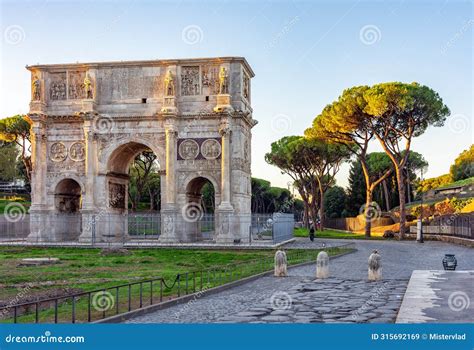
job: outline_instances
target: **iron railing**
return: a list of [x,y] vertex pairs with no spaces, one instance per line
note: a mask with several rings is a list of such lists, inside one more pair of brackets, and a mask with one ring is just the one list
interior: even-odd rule
[[[161,234],[161,212],[131,212],[126,214],[101,212],[97,214],[86,215],[81,213],[74,214],[58,213],[28,214],[23,212],[15,217],[10,217],[6,215],[0,216],[0,242],[15,243],[27,241],[31,243],[66,243],[71,246],[80,241],[80,236],[85,233],[86,238],[90,235],[90,246],[107,244],[123,245],[130,241],[141,242],[150,242],[157,241]],[[292,238],[294,222],[293,214],[279,213],[272,214],[257,214],[241,215],[240,220],[243,225],[249,225],[249,241],[258,241],[266,243],[276,243]],[[195,242],[215,240],[215,215],[211,213],[206,213],[201,215],[195,225],[190,225],[190,239]],[[187,223],[185,219],[178,217],[176,222],[184,225]],[[38,234],[30,235],[30,232],[38,232]],[[85,245],[82,240],[81,246]]]
[[[97,321],[112,316],[175,299],[188,294],[199,292],[257,274],[272,270],[274,262],[273,256],[263,257],[263,258],[177,274],[170,283],[166,282],[165,278],[161,277],[134,282],[58,297],[43,299],[30,302],[7,305],[0,307],[0,322],[27,323],[81,323]],[[319,250],[295,250],[287,250],[288,265],[293,265],[316,260]],[[329,251],[335,248],[329,248],[324,250]]]

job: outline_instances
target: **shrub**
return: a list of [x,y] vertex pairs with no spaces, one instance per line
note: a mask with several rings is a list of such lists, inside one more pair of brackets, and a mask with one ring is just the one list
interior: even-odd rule
[[436,203],[435,206],[435,213],[439,215],[453,214],[455,211],[455,209],[451,200],[449,199],[445,199],[444,201]]
[[472,199],[470,199],[470,202],[459,211],[462,213],[469,213],[474,212],[474,200]]
[[452,183],[453,181],[452,177],[450,174],[446,174],[433,178],[429,178],[424,180],[419,183],[417,188],[417,192],[425,192],[431,189],[435,188]]
[[455,160],[454,164],[450,168],[450,174],[454,181],[465,179],[474,176],[474,144],[469,149],[462,152]]
[[435,212],[434,205],[430,204],[424,204],[423,206],[419,205],[413,206],[411,209],[410,214],[415,217],[418,218],[420,217],[421,212],[421,208],[423,208],[423,217],[428,217],[434,215]]

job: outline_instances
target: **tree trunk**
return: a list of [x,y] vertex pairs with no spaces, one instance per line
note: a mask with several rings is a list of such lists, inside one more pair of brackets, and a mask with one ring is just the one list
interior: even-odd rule
[[404,239],[405,235],[406,216],[405,209],[405,202],[406,198],[404,177],[403,170],[399,168],[401,167],[396,166],[395,168],[396,174],[399,193],[399,197],[400,229],[400,239]]
[[324,219],[325,215],[324,202],[324,191],[321,190],[320,193],[320,202],[321,200],[320,207],[320,211],[319,209],[320,215],[320,230],[322,233],[324,226]]
[[365,237],[370,238],[371,236],[371,217],[369,211],[371,210],[372,204],[372,195],[373,193],[371,188],[369,187],[366,191],[366,201],[364,210],[365,226]]
[[372,186],[370,179],[368,166],[365,159],[365,155],[359,157],[363,173],[366,186],[366,201],[364,210],[365,226],[364,230],[365,234],[365,237],[371,237],[371,223],[370,219],[367,214],[372,202],[373,187]]
[[383,180],[382,184],[383,188],[383,192],[385,201],[386,211],[389,211],[390,209],[389,195],[388,188],[386,181],[387,180]]
[[303,223],[305,228],[309,229],[309,212],[308,205],[306,201],[304,201],[304,212]]
[[22,156],[22,160],[25,167],[25,171],[28,182],[31,183],[32,164],[31,158],[30,156]]
[[411,203],[411,194],[410,177],[408,170],[407,173],[407,202],[410,203]]
[[149,193],[150,201],[150,205],[149,210],[152,211],[154,210],[154,200],[153,193],[150,189],[148,192]]

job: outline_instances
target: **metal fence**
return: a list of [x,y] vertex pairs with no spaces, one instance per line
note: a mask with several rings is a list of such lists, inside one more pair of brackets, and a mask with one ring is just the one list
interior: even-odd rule
[[[167,280],[161,277],[89,291],[58,297],[43,299],[25,303],[8,304],[0,307],[0,322],[9,323],[83,323],[96,321],[112,316],[171,300],[193,293],[200,292],[247,277],[272,270],[274,265],[274,259],[273,255],[257,259],[178,274],[173,278]],[[295,250],[287,250],[288,265],[293,265],[307,262],[315,261],[319,250]]]
[[[88,242],[80,239],[85,232],[90,232],[90,244],[107,243],[117,245],[123,244],[132,240],[142,241],[149,241],[158,240],[162,232],[162,217],[160,212],[117,214],[111,213],[99,213],[92,215],[80,214],[23,214],[13,219],[4,215],[0,217],[0,241],[9,242],[24,241],[28,238],[29,242],[66,242],[70,243],[79,242]],[[294,222],[293,214],[279,213],[272,214],[253,214],[238,218],[245,226],[244,231],[249,233],[250,241],[277,243],[291,238],[293,234]],[[188,241],[214,241],[216,233],[215,229],[216,221],[214,214],[203,214],[197,218],[197,222],[187,222],[182,217],[179,223],[186,233]],[[41,235],[30,235],[31,232],[41,232]],[[237,218],[234,214],[231,219]]]
[[463,238],[474,239],[474,215],[469,213],[465,214],[457,214],[455,213],[453,214],[444,215],[436,217],[426,226],[424,226],[424,232],[429,233],[438,234],[451,235]]

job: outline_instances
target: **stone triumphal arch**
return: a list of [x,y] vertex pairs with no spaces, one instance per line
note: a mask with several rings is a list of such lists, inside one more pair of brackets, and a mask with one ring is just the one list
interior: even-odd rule
[[215,196],[215,241],[221,243],[246,242],[248,237],[251,209],[251,129],[257,123],[252,117],[250,94],[250,81],[254,74],[246,60],[240,57],[221,57],[221,58],[63,64],[28,66],[32,79],[32,98],[29,115],[32,122],[32,203],[30,211],[30,241],[53,241],[76,240],[80,242],[107,241],[127,238],[118,236],[116,228],[124,225],[128,206],[128,170],[134,158],[144,150],[153,151],[160,166],[161,188],[161,229],[159,241],[172,243],[194,241],[195,221],[186,219],[186,209],[198,202],[203,184],[207,182],[213,185]]

